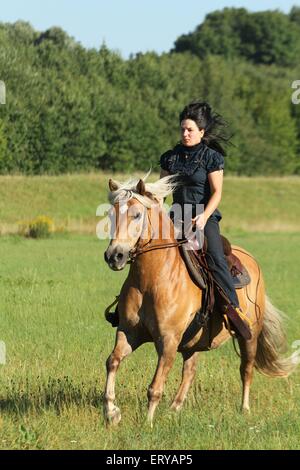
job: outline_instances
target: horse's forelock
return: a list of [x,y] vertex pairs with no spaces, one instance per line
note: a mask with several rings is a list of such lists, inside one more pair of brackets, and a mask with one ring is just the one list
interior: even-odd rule
[[[153,203],[158,203],[160,204],[163,199],[173,192],[178,185],[176,181],[176,175],[171,175],[160,179],[153,183],[145,183],[145,187],[146,193],[143,195],[137,192],[137,187],[139,180],[134,180],[132,179],[124,183],[118,183],[120,188],[115,191],[109,193],[109,200],[113,205],[120,200],[129,200],[134,197],[146,207],[149,207],[153,205]],[[143,180],[144,182],[149,175],[149,172]]]
[[111,203],[113,205],[119,202],[123,202],[125,203],[132,199],[136,199],[137,200],[144,206],[148,208],[152,206],[154,202],[155,203],[158,203],[157,199],[148,191],[143,195],[142,195],[136,191],[131,189],[120,189],[118,190],[110,193],[109,196],[109,200]]

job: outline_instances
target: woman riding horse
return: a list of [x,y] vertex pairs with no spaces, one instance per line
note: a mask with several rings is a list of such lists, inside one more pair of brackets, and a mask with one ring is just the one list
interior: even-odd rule
[[[241,310],[231,275],[224,254],[223,245],[220,234],[219,223],[222,217],[218,207],[221,202],[225,151],[220,143],[222,139],[218,130],[223,124],[222,118],[218,115],[213,113],[211,107],[206,102],[193,102],[186,106],[180,114],[179,119],[181,131],[181,143],[162,155],[160,159],[161,177],[177,174],[179,183],[173,195],[173,202],[181,207],[187,221],[189,213],[198,230],[204,231],[207,242],[207,261],[214,278],[225,293],[229,303],[233,306],[236,313],[230,316],[231,321],[235,322],[237,330],[240,322],[243,322],[242,329],[248,331],[248,337],[251,337],[250,324],[246,315]],[[201,214],[196,214],[196,204],[205,208]]]
[[[172,403],[172,410],[179,411],[182,406],[195,375],[197,358],[199,351],[207,351],[218,347],[231,337],[217,305],[205,325],[186,341],[184,336],[203,304],[203,292],[192,280],[180,253],[180,242],[176,240],[174,226],[162,203],[163,199],[178,189],[172,182],[173,176],[167,176],[154,183],[147,183],[143,180],[127,182],[122,184],[110,180],[109,185],[110,190],[109,198],[113,207],[109,214],[112,221],[111,240],[105,254],[105,259],[110,268],[116,271],[123,270],[130,261],[129,273],[122,287],[118,301],[119,319],[114,349],[106,361],[107,375],[104,398],[104,411],[107,422],[111,424],[118,424],[121,418],[120,408],[115,404],[115,383],[117,371],[122,360],[143,344],[147,342],[154,342],[158,356],[157,367],[152,381],[148,389],[148,417],[152,425],[155,410],[162,396],[165,382],[178,352],[182,353],[183,361],[182,381]],[[280,352],[286,343],[280,314],[268,300],[265,291],[263,277],[259,265],[251,255],[239,247],[233,247],[232,251],[246,268],[250,276],[250,284],[238,291],[239,303],[248,314],[252,324],[252,337],[248,340],[237,334],[241,357],[240,371],[243,388],[242,399],[242,410],[249,410],[249,395],[254,367],[270,376],[287,376],[295,367],[290,358],[282,358]],[[136,364],[136,374],[140,373],[140,367]]]

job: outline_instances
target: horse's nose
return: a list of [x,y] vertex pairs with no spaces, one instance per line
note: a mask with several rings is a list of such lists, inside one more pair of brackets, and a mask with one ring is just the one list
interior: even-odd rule
[[123,269],[126,265],[128,253],[122,246],[113,247],[111,246],[107,248],[107,249],[104,253],[104,257],[105,261],[109,266],[111,269],[115,270],[119,270]]
[[115,253],[113,257],[112,257],[114,261],[119,262],[123,261],[124,257],[124,253],[122,252],[119,252]]

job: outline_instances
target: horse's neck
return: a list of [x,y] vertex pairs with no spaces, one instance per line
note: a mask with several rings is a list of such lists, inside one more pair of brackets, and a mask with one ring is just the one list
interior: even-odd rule
[[154,217],[152,215],[147,237],[143,239],[143,243],[140,248],[145,250],[145,252],[137,257],[131,267],[131,271],[139,285],[144,287],[147,285],[155,285],[156,280],[158,279],[162,272],[175,265],[176,261],[176,258],[180,257],[178,247],[174,246],[168,247],[169,244],[173,245],[177,242],[174,236],[174,226],[168,215],[161,210],[158,210]]
[[143,234],[143,238],[142,243],[143,246],[149,245],[153,246],[158,245],[163,245],[171,243],[176,243],[174,226],[169,216],[157,205],[152,208],[150,218],[148,214],[147,232]]
[[153,224],[151,220],[151,236],[153,240],[153,243],[161,244],[172,243],[176,243],[174,232],[174,226],[169,216],[161,209],[157,209],[157,211],[155,215],[156,219]]

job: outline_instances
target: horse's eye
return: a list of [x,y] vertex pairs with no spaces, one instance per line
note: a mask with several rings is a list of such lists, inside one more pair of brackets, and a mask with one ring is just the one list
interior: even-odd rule
[[141,213],[138,213],[134,215],[134,220],[136,220],[140,219],[141,215]]

